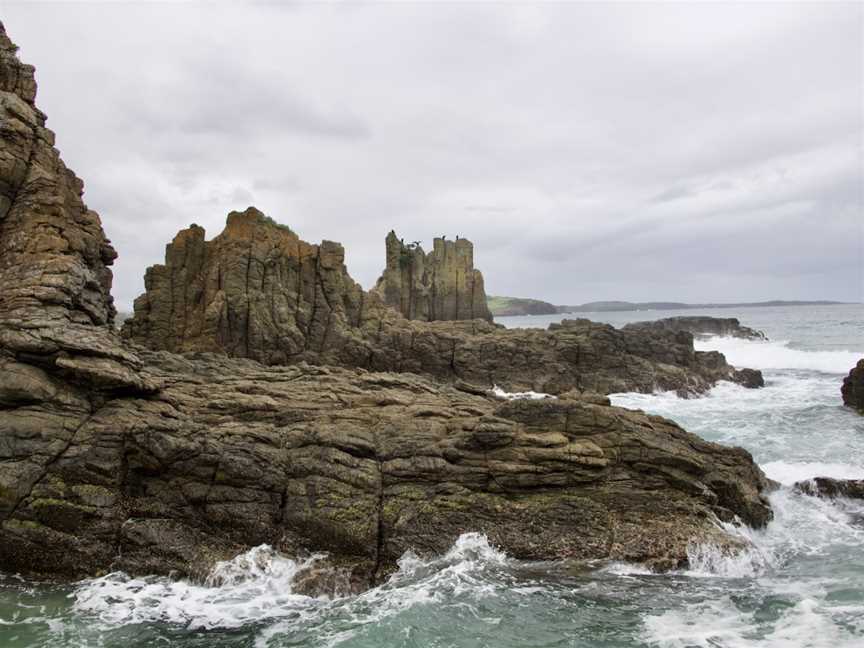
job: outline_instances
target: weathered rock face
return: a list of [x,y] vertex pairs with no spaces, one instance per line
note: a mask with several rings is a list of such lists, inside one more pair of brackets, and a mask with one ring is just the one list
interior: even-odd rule
[[158,383],[141,372],[141,361],[122,345],[112,326],[114,311],[110,291],[112,276],[108,267],[117,255],[103,233],[98,216],[82,203],[83,184],[65,167],[53,145],[54,135],[44,127],[46,118],[34,105],[36,90],[32,67],[19,63],[15,49],[0,23],[0,520],[14,513],[21,501],[21,494],[31,491],[46,478],[50,466],[67,450],[79,430],[103,400],[122,394],[144,394],[157,390]]
[[813,479],[795,483],[794,488],[806,494],[815,496],[832,498],[841,497],[856,499],[864,499],[864,480],[846,480],[823,477],[817,477]]
[[[598,398],[508,402],[467,393],[418,376],[309,366],[271,367],[211,354],[183,357],[163,352],[140,351],[149,369],[167,386],[148,399],[125,397],[106,401],[68,434],[15,439],[17,452],[57,454],[40,481],[31,489],[11,487],[19,504],[2,518],[0,569],[20,571],[45,570],[77,576],[112,567],[135,573],[203,570],[214,560],[266,541],[291,554],[307,550],[330,551],[335,564],[350,567],[355,581],[366,585],[392,569],[397,558],[410,547],[424,554],[445,551],[462,532],[480,531],[513,556],[527,558],[614,558],[670,567],[685,561],[687,543],[703,541],[735,546],[711,521],[713,514],[728,520],[737,515],[753,526],[763,525],[772,515],[760,492],[766,480],[745,451],[705,442],[665,419],[603,405]],[[39,425],[85,395],[69,388],[14,410],[17,421]]]
[[864,359],[861,359],[844,379],[841,389],[842,400],[845,405],[853,408],[864,414]]
[[599,392],[673,390],[698,394],[721,379],[743,380],[719,353],[694,352],[692,334],[662,329],[620,331],[608,325],[582,320],[566,321],[547,330],[504,329],[480,320],[424,322],[409,320],[385,304],[378,292],[364,292],[346,273],[341,246],[327,241],[318,246],[307,244],[251,207],[243,213],[230,213],[225,231],[208,243],[201,227],[183,230],[166,250],[166,264],[149,268],[145,280],[147,292],[136,300],[134,317],[124,323],[124,336],[151,348],[176,352],[212,351],[272,364],[310,363],[427,374],[447,380],[462,379],[487,387],[496,384],[511,391],[532,390],[557,394],[574,388]]
[[52,132],[45,128],[46,116],[35,107],[36,86],[32,68],[17,61],[16,50],[0,23],[0,365],[0,402],[24,397],[27,391],[53,389],[39,370],[24,370],[14,361],[21,360],[54,373],[87,382],[101,389],[146,389],[137,372],[140,362],[121,347],[111,326],[115,312],[110,294],[112,275],[108,267],[117,255],[102,231],[98,215],[82,203],[83,184],[60,160]]
[[492,322],[492,315],[487,305],[483,276],[480,271],[474,268],[473,245],[467,238],[448,242],[444,237],[434,239],[432,252],[426,254],[418,243],[406,244],[392,231],[386,236],[386,267],[373,290],[383,297],[384,302],[400,311],[406,318],[424,321],[483,319]]
[[[114,256],[96,217],[80,200],[81,188],[48,143],[43,116],[32,107],[32,70],[20,65],[1,30],[3,113],[0,181],[5,199],[0,232],[0,570],[74,576],[121,568],[132,573],[202,573],[216,561],[266,541],[291,554],[324,550],[357,588],[381,579],[404,551],[441,552],[463,531],[480,531],[513,556],[529,558],[608,558],[641,561],[662,569],[683,562],[690,542],[737,546],[712,520],[737,517],[754,526],[764,525],[772,514],[761,494],[767,482],[746,451],[708,443],[661,418],[611,407],[601,396],[577,394],[538,402],[501,402],[462,380],[448,384],[410,373],[375,373],[361,369],[309,366],[303,358],[441,372],[444,357],[452,375],[487,352],[512,355],[540,381],[560,386],[578,379],[604,385],[620,376],[619,361],[646,374],[638,380],[707,378],[683,365],[666,365],[628,355],[638,336],[578,322],[523,338],[521,333],[498,340],[496,328],[484,322],[411,323],[349,282],[338,245],[308,246],[286,231],[251,213],[232,215],[226,235],[208,245],[197,227],[181,235],[169,249],[167,265],[148,274],[148,296],[139,303],[131,333],[182,351],[214,349],[252,356],[275,344],[274,359],[296,358],[295,366],[264,366],[252,360],[202,353],[179,354],[124,346],[113,333],[108,264]],[[659,343],[639,352],[722,371],[722,359]],[[555,359],[554,345],[564,348],[557,368],[573,373],[542,380],[523,343],[531,343]],[[464,338],[467,351],[457,358],[455,340]]]
[[645,331],[650,330],[686,331],[695,336],[714,336],[733,337],[752,340],[768,340],[763,332],[748,327],[742,326],[737,318],[718,318],[706,316],[681,316],[652,321],[638,322],[626,325],[624,329]]

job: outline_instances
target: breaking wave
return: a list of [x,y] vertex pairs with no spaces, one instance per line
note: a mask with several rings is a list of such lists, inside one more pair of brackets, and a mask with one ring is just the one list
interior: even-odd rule
[[711,337],[706,339],[697,339],[694,344],[697,349],[703,351],[714,350],[722,352],[729,363],[737,367],[746,367],[763,370],[772,369],[789,369],[806,370],[834,374],[846,374],[864,354],[864,350],[803,350],[792,347],[788,341],[753,341],[728,337]]

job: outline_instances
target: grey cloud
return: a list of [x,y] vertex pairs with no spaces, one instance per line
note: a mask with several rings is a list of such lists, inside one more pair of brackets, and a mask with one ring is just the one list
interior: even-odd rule
[[364,4],[355,6],[240,4],[56,4],[48,13],[37,3],[4,3],[4,20],[24,59],[38,66],[39,98],[67,164],[86,181],[86,200],[100,215],[121,256],[116,265],[115,297],[126,308],[141,290],[144,267],[161,261],[165,245],[179,229],[197,221],[215,236],[229,211],[253,204],[310,240],[333,239],[343,242],[351,275],[368,288],[383,266],[383,236],[394,226],[405,238],[427,242],[440,233],[470,237],[490,291],[572,303],[600,299],[715,301],[776,298],[864,300],[862,242],[864,238],[862,6],[850,4],[482,4]]

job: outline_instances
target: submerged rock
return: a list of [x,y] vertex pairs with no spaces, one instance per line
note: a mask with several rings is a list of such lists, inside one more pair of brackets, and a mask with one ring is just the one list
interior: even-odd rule
[[864,499],[864,480],[850,480],[836,479],[824,477],[817,477],[812,479],[795,483],[794,488],[799,491],[809,495],[832,498],[840,497],[844,497],[856,499]]
[[624,329],[645,331],[650,330],[685,331],[695,336],[712,336],[733,337],[750,340],[767,341],[767,337],[763,332],[741,325],[737,318],[721,318],[706,316],[679,316],[651,321],[637,322],[625,325]]
[[841,393],[844,405],[855,409],[861,413],[864,413],[864,359],[861,359],[844,379],[841,389]]
[[[719,354],[697,354],[682,333],[646,336],[584,321],[567,322],[554,331],[504,332],[485,322],[412,323],[349,280],[338,244],[309,245],[254,211],[231,214],[226,232],[208,244],[200,227],[187,229],[167,248],[166,265],[151,269],[126,335],[163,351],[131,346],[114,335],[109,265],[115,256],[95,214],[81,202],[82,185],[63,165],[35,105],[32,69],[20,64],[0,25],[0,196],[0,570],[81,577],[116,568],[133,574],[162,573],[207,574],[214,563],[266,542],[295,557],[326,550],[330,576],[309,572],[308,591],[365,587],[387,575],[402,552],[440,553],[464,532],[478,531],[517,559],[617,559],[668,567],[684,562],[691,542],[738,546],[713,521],[716,517],[762,527],[772,516],[762,492],[768,482],[746,451],[708,443],[662,418],[612,407],[597,391],[670,385],[703,386],[731,371]],[[516,384],[577,391],[557,399],[503,402],[482,392],[499,374]],[[269,366],[225,353],[293,364]],[[409,371],[462,379],[451,384]]]
[[487,387],[496,384],[508,391],[533,391],[556,394],[573,389],[606,393],[632,391],[676,390],[687,394],[702,393],[721,379],[754,384],[752,377],[743,379],[720,353],[694,351],[692,334],[664,329],[619,329],[580,318],[553,325],[548,329],[505,329],[481,320],[427,322],[410,320],[385,303],[378,291],[365,292],[346,272],[343,247],[334,242],[310,245],[254,208],[229,214],[225,230],[209,242],[202,228],[195,226],[180,232],[166,250],[165,264],[149,267],[145,279],[146,292],[135,301],[135,315],[124,323],[124,336],[153,349],[176,352],[207,351],[254,359],[268,365],[308,363],[364,368],[369,370],[422,373],[450,381],[461,380]]
[[492,315],[488,309],[482,273],[474,267],[472,242],[463,238],[449,241],[442,237],[433,239],[433,251],[426,254],[418,242],[406,244],[392,231],[386,236],[386,267],[373,290],[378,293],[386,304],[395,308],[407,318],[424,321],[481,319],[492,322]]

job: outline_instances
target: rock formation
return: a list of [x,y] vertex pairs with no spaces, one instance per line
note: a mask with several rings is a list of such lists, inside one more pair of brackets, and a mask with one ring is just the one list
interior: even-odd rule
[[[208,353],[179,354],[132,347],[113,334],[109,265],[114,255],[96,216],[81,203],[82,185],[62,164],[35,105],[32,69],[20,64],[0,25],[0,186],[3,198],[0,249],[0,570],[80,577],[115,568],[134,573],[203,573],[217,560],[266,541],[291,554],[325,550],[358,588],[380,579],[408,547],[423,553],[442,551],[463,531],[482,531],[512,556],[530,558],[607,558],[640,561],[662,569],[682,563],[691,542],[740,547],[714,523],[715,517],[762,526],[772,514],[761,492],[768,483],[747,452],[706,442],[664,419],[609,406],[602,397],[578,394],[535,402],[502,402],[463,381],[450,384],[410,373],[378,373],[356,368],[309,366],[304,358],[355,360],[355,366],[405,362],[413,371],[446,357],[451,368],[484,355],[486,346],[519,366],[531,366],[525,343],[544,346],[548,358],[559,343],[575,368],[594,367],[591,383],[620,374],[616,363],[632,363],[625,346],[640,336],[577,322],[531,338],[520,332],[496,343],[494,326],[480,322],[481,335],[469,323],[427,323],[409,322],[348,280],[338,244],[311,246],[253,213],[233,215],[224,236],[206,244],[200,227],[187,230],[169,247],[167,265],[148,273],[148,294],[137,304],[132,336],[185,351],[217,350],[252,356],[274,343],[280,361],[294,352],[295,366],[274,366]],[[631,365],[648,380],[690,371],[685,365],[656,364]],[[663,358],[695,361],[690,347],[662,347]],[[471,338],[457,359],[455,338]]]
[[831,498],[842,497],[854,499],[864,499],[864,480],[850,480],[836,479],[825,477],[817,477],[810,480],[794,483],[795,489],[808,495]]
[[856,409],[860,413],[864,414],[864,359],[861,359],[843,380],[841,391],[843,402],[846,406]]
[[385,239],[386,253],[386,267],[373,290],[381,296],[385,303],[395,308],[407,319],[426,321],[444,321],[482,319],[491,322],[492,316],[488,308],[482,273],[474,268],[473,245],[469,240],[462,238],[447,241],[444,237],[434,238],[432,251],[426,254],[418,242],[406,244],[392,230]]
[[638,322],[625,325],[624,330],[654,330],[685,331],[697,337],[708,336],[734,337],[744,339],[762,341],[767,341],[767,337],[763,332],[748,327],[742,326],[737,318],[719,318],[707,316],[680,316],[650,321]]
[[672,390],[698,394],[722,379],[753,383],[726,363],[721,353],[694,351],[692,334],[659,328],[619,331],[611,326],[582,319],[556,324],[547,331],[535,329],[504,329],[480,320],[423,322],[407,319],[384,303],[379,291],[364,292],[345,271],[343,247],[333,242],[311,245],[254,209],[229,214],[226,230],[209,242],[202,228],[195,226],[180,232],[166,250],[165,264],[149,268],[145,278],[146,293],[136,300],[134,317],[124,322],[124,335],[141,345],[174,352],[209,351],[254,359],[266,364],[308,363],[427,374],[446,380],[462,379],[488,388],[496,384],[510,391],[530,390],[558,394],[573,389],[602,392]]
[[[507,402],[467,393],[418,376],[310,366],[274,367],[208,354],[189,356],[141,351],[148,368],[167,386],[152,398],[123,397],[109,400],[87,418],[35,487],[17,493],[18,505],[0,531],[0,568],[17,571],[47,570],[79,577],[109,567],[135,573],[193,572],[264,541],[291,555],[306,551],[328,551],[337,565],[351,569],[353,580],[363,586],[387,573],[407,548],[423,553],[444,552],[462,532],[481,531],[511,555],[525,559],[604,558],[645,562],[660,568],[682,564],[690,541],[735,546],[711,521],[714,515],[727,520],[736,516],[757,527],[770,520],[770,510],[759,492],[767,484],[747,452],[706,442],[664,419],[573,398]],[[68,396],[60,392],[30,406],[29,417],[64,404]],[[62,440],[43,436],[29,442],[34,453]]]

